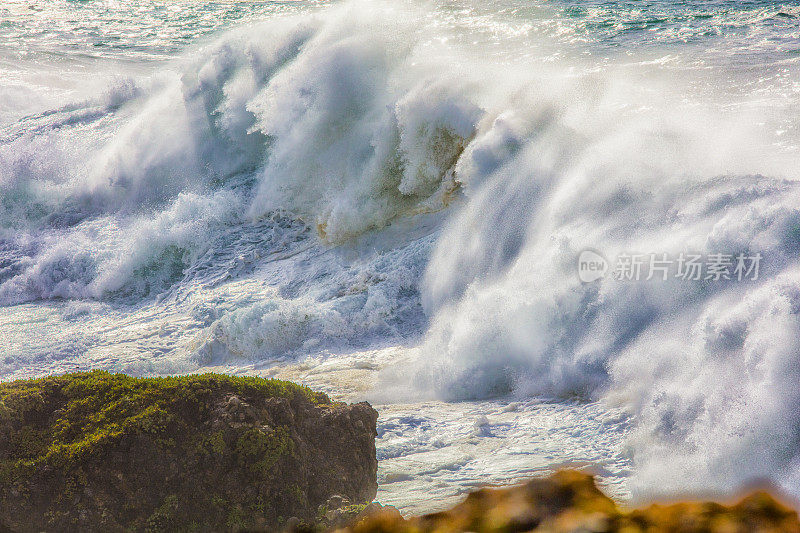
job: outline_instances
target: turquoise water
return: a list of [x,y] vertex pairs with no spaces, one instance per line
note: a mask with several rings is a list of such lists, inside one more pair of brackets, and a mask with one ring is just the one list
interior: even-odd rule
[[[498,40],[515,34],[546,35],[562,45],[581,47],[583,52],[593,54],[639,52],[642,47],[697,53],[709,58],[730,56],[741,53],[757,55],[769,62],[789,59],[799,52],[797,19],[800,15],[800,6],[795,2],[696,1],[692,2],[650,1],[612,2],[523,2],[506,0],[485,5],[458,1],[431,3],[426,8],[448,16],[451,24],[486,28]],[[320,1],[236,1],[210,2],[183,0],[172,1],[154,0],[133,3],[122,1],[66,1],[46,2],[11,0],[0,6],[0,44],[5,59],[34,54],[123,59],[165,59],[221,29],[274,17],[317,9],[331,3]],[[512,22],[516,28],[503,27]]]
[[199,39],[236,24],[245,24],[271,17],[300,11],[324,4],[320,2],[297,2],[231,1],[227,2],[163,1],[126,2],[78,1],[34,2],[13,0],[0,6],[0,38],[4,59],[54,55],[62,59],[66,57],[87,58],[113,58],[123,60],[158,60],[172,57],[188,45],[196,44]]

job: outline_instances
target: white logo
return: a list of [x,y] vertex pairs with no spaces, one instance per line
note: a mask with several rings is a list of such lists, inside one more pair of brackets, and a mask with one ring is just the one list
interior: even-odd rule
[[585,250],[580,253],[578,260],[578,271],[579,279],[585,283],[589,283],[604,277],[608,269],[608,262],[603,256],[596,252],[591,250]]

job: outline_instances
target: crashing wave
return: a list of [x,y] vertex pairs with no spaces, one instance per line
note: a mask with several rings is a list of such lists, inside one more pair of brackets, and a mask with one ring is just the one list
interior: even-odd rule
[[[198,364],[281,355],[426,331],[415,360],[387,373],[383,396],[460,400],[512,395],[600,400],[627,409],[635,423],[630,443],[636,468],[633,484],[639,495],[689,488],[729,488],[752,476],[797,477],[797,388],[800,329],[800,203],[795,130],[781,126],[798,118],[791,106],[771,115],[745,94],[734,104],[697,89],[692,76],[661,83],[646,75],[654,62],[596,66],[574,57],[498,54],[471,44],[423,10],[358,2],[242,28],[195,52],[190,60],[148,80],[123,81],[83,103],[25,119],[3,130],[0,151],[0,304],[64,298],[134,302],[145,297],[188,302],[201,329],[190,345]],[[628,283],[607,277],[585,284],[577,277],[576,258],[587,248],[611,258],[626,253],[760,254],[764,268],[754,280],[654,280]],[[251,273],[246,296],[218,294],[209,302],[193,295]]]

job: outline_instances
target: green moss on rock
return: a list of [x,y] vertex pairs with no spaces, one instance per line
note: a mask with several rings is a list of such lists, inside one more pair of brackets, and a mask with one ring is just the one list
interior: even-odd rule
[[73,529],[110,531],[137,530],[157,531],[232,530],[269,527],[280,516],[310,516],[327,494],[348,493],[361,502],[373,497],[375,486],[375,412],[365,404],[350,406],[331,402],[325,395],[285,381],[211,374],[155,378],[141,378],[98,371],[0,383],[0,505],[7,511],[4,520],[13,530],[28,531]]

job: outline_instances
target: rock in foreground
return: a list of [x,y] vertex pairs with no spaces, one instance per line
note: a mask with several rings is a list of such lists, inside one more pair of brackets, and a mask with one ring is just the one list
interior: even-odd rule
[[469,495],[464,502],[447,511],[404,520],[395,509],[381,509],[356,520],[355,525],[339,531],[354,533],[443,533],[468,532],[483,533],[546,532],[550,533],[583,532],[698,532],[738,533],[761,532],[800,532],[800,523],[796,512],[778,502],[765,492],[757,492],[730,506],[706,502],[680,503],[668,505],[653,505],[646,508],[629,511],[622,510],[597,488],[592,477],[575,471],[562,471],[546,479],[537,479],[517,487],[497,489],[483,489]]
[[221,531],[245,529],[277,529],[291,517],[313,519],[320,505],[336,494],[355,502],[369,502],[377,490],[375,444],[377,413],[366,403],[351,405],[331,402],[326,396],[287,382],[211,374],[161,378],[139,378],[97,371],[0,384],[0,524],[13,531]]

